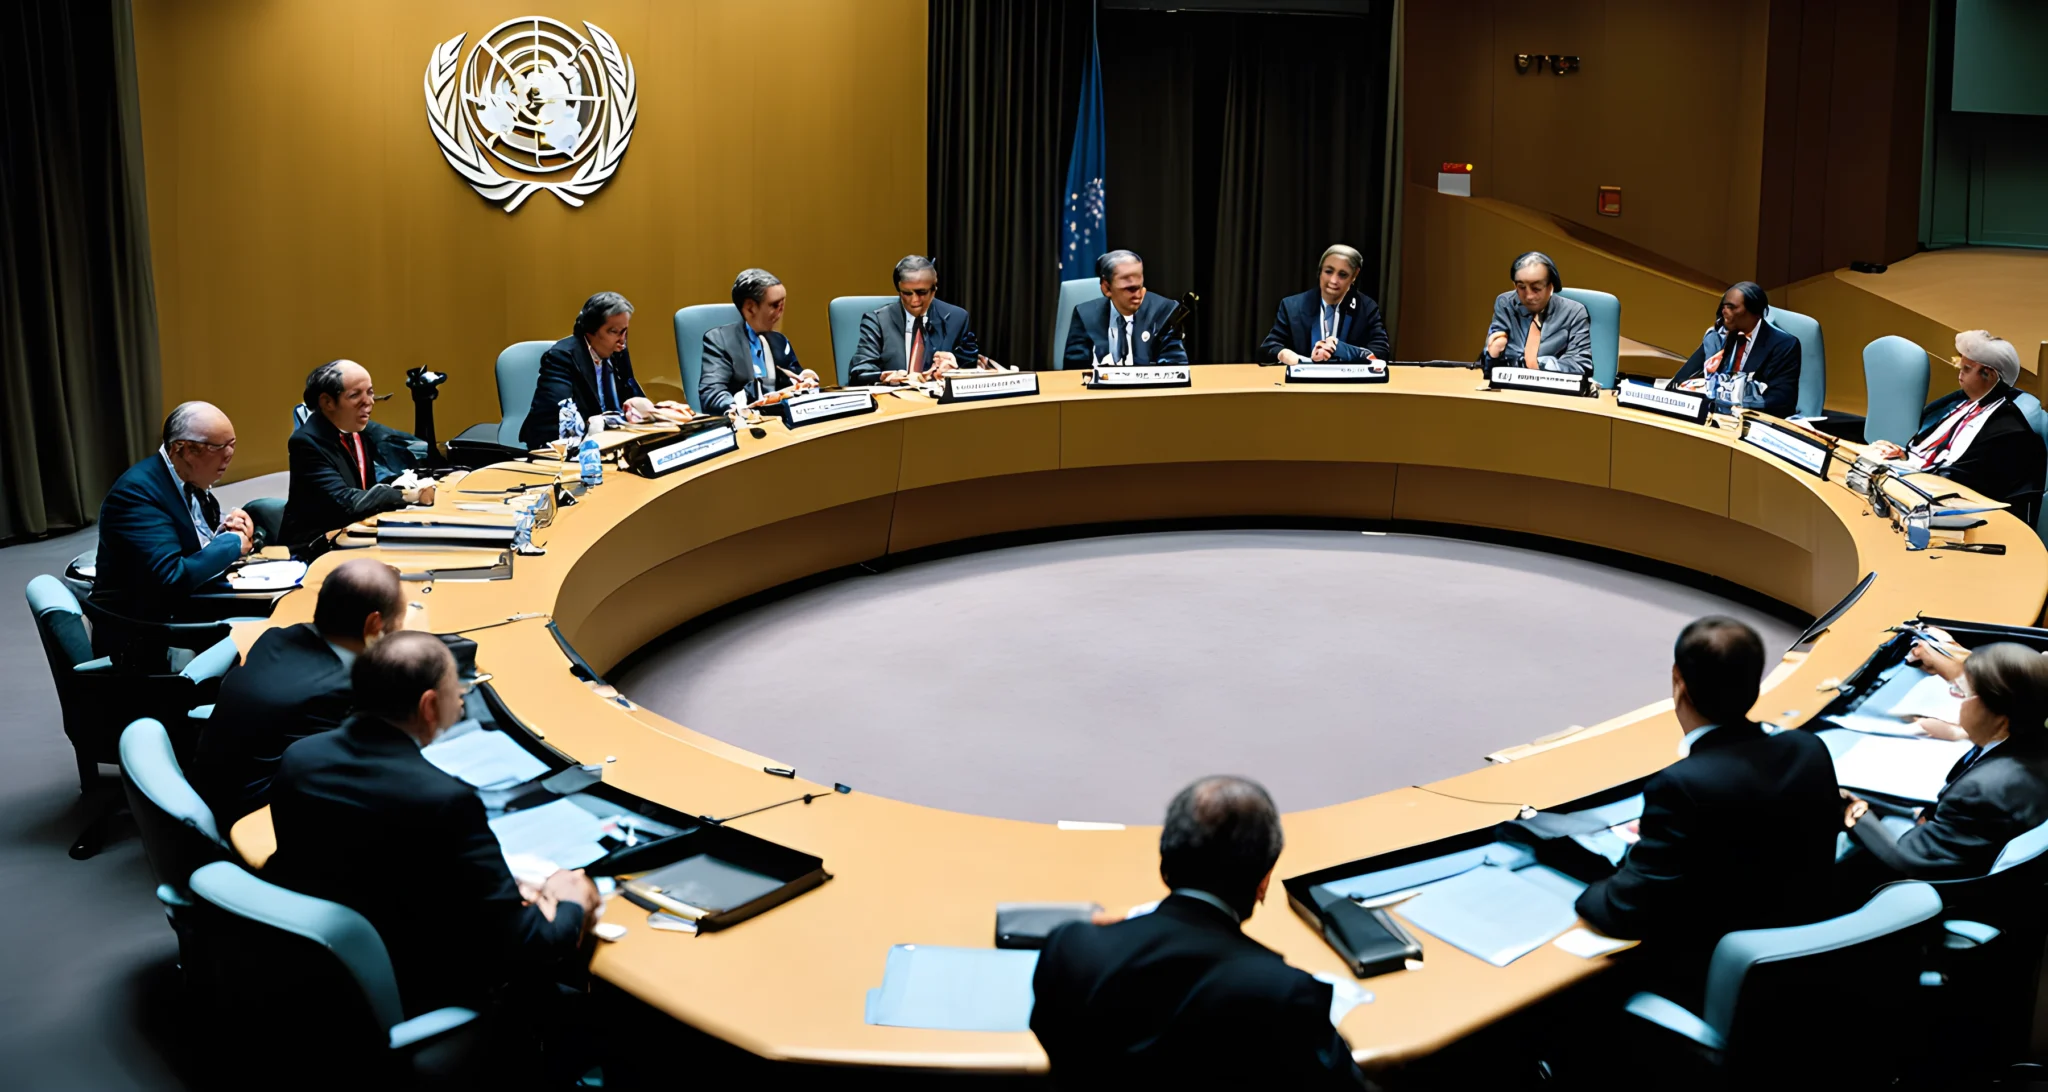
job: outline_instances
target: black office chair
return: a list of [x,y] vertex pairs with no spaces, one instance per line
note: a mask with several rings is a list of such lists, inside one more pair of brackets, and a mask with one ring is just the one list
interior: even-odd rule
[[251,500],[242,507],[249,515],[258,533],[258,547],[283,545],[282,530],[286,498],[264,497]]
[[[59,700],[66,733],[74,747],[81,793],[91,795],[101,788],[99,763],[120,763],[119,736],[131,721],[152,716],[171,729],[173,742],[196,737],[194,710],[213,701],[221,678],[240,655],[221,624],[174,628],[188,632],[193,640],[203,639],[202,628],[212,632],[213,639],[179,671],[138,669],[118,665],[113,658],[94,656],[93,635],[87,624],[89,608],[59,579],[44,574],[30,581],[25,593],[40,635]],[[122,797],[112,792],[69,851],[74,859],[89,859],[103,845],[108,821],[118,810]]]

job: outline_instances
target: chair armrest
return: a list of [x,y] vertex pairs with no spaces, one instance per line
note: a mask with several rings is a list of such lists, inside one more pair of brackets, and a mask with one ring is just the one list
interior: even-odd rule
[[222,678],[238,661],[241,654],[232,638],[222,638],[193,658],[180,672],[182,676],[196,683]]
[[188,908],[192,905],[191,900],[169,884],[159,884],[155,890],[155,895],[161,904],[168,910],[172,910]]
[[1946,933],[1968,942],[1968,946],[1979,946],[1987,944],[2001,934],[2001,930],[1991,925],[1969,920],[1946,920],[1942,924]]
[[1655,1025],[1675,1033],[1709,1050],[1722,1050],[1724,1043],[1723,1037],[1699,1017],[1673,1002],[1653,993],[1638,992],[1625,1005],[1626,1011]]
[[118,673],[112,659],[109,655],[78,664],[73,667],[74,674],[103,674],[110,675]]
[[191,720],[210,720],[211,715],[215,708],[215,704],[205,704],[194,707],[187,711],[186,717]]
[[391,1050],[404,1050],[463,1026],[476,1019],[477,1015],[474,1011],[457,1007],[447,1007],[426,1013],[393,1026],[388,1035]]

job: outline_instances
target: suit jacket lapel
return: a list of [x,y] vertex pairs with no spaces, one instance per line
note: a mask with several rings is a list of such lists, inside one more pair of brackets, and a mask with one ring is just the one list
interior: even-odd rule
[[[908,369],[908,359],[904,346],[904,333],[908,315],[900,300],[889,305],[884,319],[888,324],[883,333],[883,358],[885,371],[900,371]],[[930,339],[927,335],[927,357],[930,351]]]
[[182,549],[187,553],[196,552],[200,546],[189,505],[186,500],[182,481],[175,476],[164,462],[162,456],[157,455],[153,469],[157,483],[159,504],[172,515]]

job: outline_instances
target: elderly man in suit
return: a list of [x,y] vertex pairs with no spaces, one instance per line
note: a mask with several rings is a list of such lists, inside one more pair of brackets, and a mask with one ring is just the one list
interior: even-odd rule
[[213,714],[203,723],[190,778],[223,828],[267,802],[271,779],[286,748],[299,739],[336,727],[346,719],[353,699],[349,673],[356,658],[377,641],[403,629],[407,605],[397,571],[383,561],[357,557],[333,569],[321,584],[312,622],[266,630],[250,649],[243,663],[223,679]]
[[893,275],[899,300],[861,316],[859,342],[851,362],[849,378],[853,385],[897,384],[929,374],[937,377],[957,368],[976,368],[982,362],[966,309],[936,299],[936,271],[929,258],[909,254],[895,265]]
[[1079,303],[1072,313],[1062,362],[1067,369],[1089,368],[1105,362],[1115,365],[1188,364],[1188,357],[1180,336],[1166,325],[1177,306],[1170,299],[1147,295],[1142,258],[1131,250],[1113,250],[1102,255],[1095,263],[1103,298]]
[[786,308],[787,290],[779,279],[764,269],[750,268],[736,275],[731,295],[743,321],[714,328],[704,334],[698,396],[700,411],[712,414],[727,413],[736,403],[743,407],[815,387],[821,382],[816,373],[802,366],[787,338],[776,329]]
[[1483,367],[1506,366],[1589,375],[1593,368],[1589,314],[1582,304],[1558,294],[1563,287],[1561,277],[1553,261],[1543,252],[1530,251],[1516,257],[1511,264],[1512,289],[1497,296],[1484,349],[1478,361]]
[[1171,802],[1160,840],[1161,876],[1171,892],[1151,913],[1110,924],[1072,923],[1053,931],[1034,971],[1031,1026],[1048,1055],[1055,1081],[1064,1089],[1253,1087],[1298,1089],[1366,1087],[1347,1043],[1330,1023],[1331,989],[1244,934],[1242,924],[1264,900],[1283,842],[1279,813],[1263,787],[1238,777],[1209,777],[1188,786]]
[[599,292],[588,298],[579,311],[571,336],[558,341],[543,354],[533,398],[521,427],[520,442],[533,450],[559,438],[559,409],[563,400],[572,400],[578,417],[578,434],[589,419],[607,413],[632,422],[654,416],[656,404],[647,397],[635,378],[627,347],[633,305],[617,292]]
[[1912,469],[1947,477],[1991,499],[2022,504],[2041,491],[2047,452],[2019,405],[2020,359],[2013,344],[1984,330],[1970,330],[1955,335],[1959,390],[1934,401],[1924,409],[1920,429],[1904,448],[1883,440],[1872,442],[1869,451],[1877,457],[1901,461]]
[[231,465],[237,440],[230,418],[210,403],[194,401],[176,406],[164,422],[161,448],[125,472],[110,490],[101,508],[94,598],[127,615],[150,620],[169,620],[188,613],[193,593],[228,590],[222,578],[230,566],[249,554],[257,537],[249,514],[238,508],[224,512],[210,490]]
[[1789,418],[1796,409],[1803,349],[1798,339],[1768,323],[1769,298],[1761,285],[1746,281],[1730,287],[1719,304],[1715,324],[1671,381],[1673,386],[1713,391],[1717,402],[1725,402],[1730,380],[1738,376],[1750,376],[1751,389],[1759,393],[1749,401],[1766,413]]
[[311,413],[288,440],[290,482],[282,529],[283,542],[296,545],[375,514],[414,504],[433,504],[435,493],[433,484],[403,487],[384,483],[412,466],[411,435],[370,420],[376,400],[370,373],[355,361],[343,359],[321,365],[308,375],[302,399]]

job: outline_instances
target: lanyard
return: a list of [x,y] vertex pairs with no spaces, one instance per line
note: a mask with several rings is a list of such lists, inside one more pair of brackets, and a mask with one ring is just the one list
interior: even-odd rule
[[1938,442],[1928,447],[1921,456],[1921,466],[1931,468],[1939,457],[1950,449],[1956,439],[1973,420],[1992,406],[1980,402],[1973,407],[1954,418],[1954,425],[1946,431]]
[[1319,340],[1326,340],[1336,337],[1342,321],[1340,310],[1341,304],[1333,305],[1328,303],[1318,297],[1319,308],[1318,315],[1320,336]]

